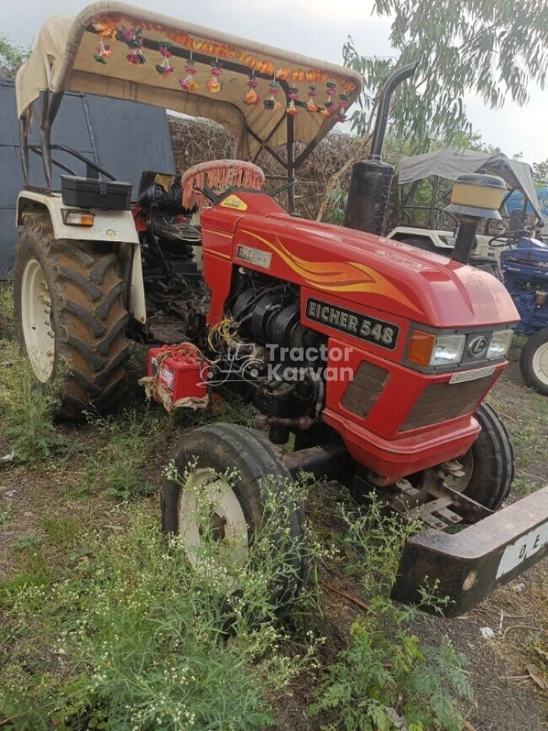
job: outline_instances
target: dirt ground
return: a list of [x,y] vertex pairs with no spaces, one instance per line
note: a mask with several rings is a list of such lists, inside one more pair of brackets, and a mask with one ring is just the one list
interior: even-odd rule
[[[426,643],[436,644],[445,633],[451,638],[454,645],[468,657],[470,677],[475,693],[475,704],[464,709],[469,731],[541,731],[548,728],[548,692],[539,687],[526,668],[535,664],[535,640],[548,631],[548,560],[493,595],[485,602],[464,616],[453,620],[417,620],[415,630]],[[74,496],[73,489],[81,477],[83,466],[75,459],[70,469],[29,470],[24,467],[0,467],[0,492],[11,507],[9,521],[0,522],[0,579],[6,579],[13,570],[14,554],[12,547],[26,537],[41,534],[44,515],[76,513],[88,523],[97,522],[120,530],[120,516],[114,504],[96,493],[88,497]],[[491,401],[503,415],[515,441],[518,467],[515,499],[548,483],[547,451],[545,446],[548,442],[548,400],[534,394],[522,385],[517,365],[513,364],[501,383],[497,385]],[[327,601],[324,631],[328,639],[326,657],[332,649],[343,646],[351,624],[361,611],[355,604],[334,592],[335,587],[360,600],[360,585],[336,569],[332,573],[320,568],[320,582]],[[313,686],[303,678],[278,703],[278,731],[295,731],[320,728],[308,717],[307,708],[312,698]],[[334,483],[319,484],[311,501],[310,513],[319,532],[336,530],[333,517],[340,502],[349,499],[346,490]],[[147,465],[149,476],[158,480],[171,445],[166,443],[166,452]],[[492,639],[484,639],[481,630],[488,627],[495,631]],[[0,458],[7,447],[0,437]],[[151,500],[152,509],[156,509],[155,499]]]

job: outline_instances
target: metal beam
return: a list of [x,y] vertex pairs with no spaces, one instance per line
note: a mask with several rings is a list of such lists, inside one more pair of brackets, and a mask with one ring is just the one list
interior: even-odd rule
[[252,160],[253,163],[256,164],[258,159],[266,147],[268,151],[268,144],[276,132],[284,121],[284,115],[278,121],[262,144],[260,148],[255,155]]
[[287,162],[288,182],[289,186],[288,191],[288,208],[290,214],[296,212],[295,181],[296,183],[295,172],[295,128],[294,124],[295,120],[293,115],[286,115],[287,121]]
[[48,89],[43,89],[39,91],[40,111],[40,127],[41,149],[43,160],[45,180],[47,190],[51,192],[52,186],[52,170],[51,147],[51,130],[49,118],[50,93]]
[[247,126],[246,130],[259,144],[264,145],[264,149],[266,149],[273,158],[286,170],[288,169],[287,163],[268,145],[264,143],[262,139],[251,129]]
[[29,122],[28,118],[25,114],[19,120],[20,151],[24,185],[26,188],[29,184],[29,149],[28,144]]

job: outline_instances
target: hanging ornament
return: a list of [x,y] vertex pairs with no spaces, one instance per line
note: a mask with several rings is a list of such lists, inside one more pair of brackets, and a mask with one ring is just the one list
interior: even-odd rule
[[255,76],[255,72],[253,70],[247,83],[249,90],[245,96],[244,101],[245,105],[256,105],[260,102],[260,98],[256,90],[258,82]]
[[349,106],[349,96],[346,94],[340,94],[339,97],[340,101],[339,106],[337,112],[338,119],[342,122],[346,121],[346,111]]
[[211,93],[215,94],[219,93],[222,89],[222,84],[219,79],[222,73],[222,66],[220,62],[216,59],[211,65],[212,66],[211,73],[211,77],[206,83],[207,87]]
[[317,95],[317,85],[313,83],[308,86],[308,95],[309,99],[307,103],[307,107],[308,111],[314,113],[318,111],[318,108],[315,102],[315,98]]
[[175,69],[173,65],[169,61],[172,55],[171,50],[171,44],[167,42],[159,43],[159,51],[163,58],[162,62],[155,65],[157,72],[164,77],[167,77],[171,75]]
[[327,82],[326,85],[327,102],[333,101],[333,97],[336,93],[336,83],[334,82]]
[[295,87],[289,87],[288,90],[287,96],[289,100],[289,103],[286,109],[287,114],[293,116],[299,113],[299,109],[296,107],[295,102],[298,98],[298,89]]
[[179,83],[183,91],[191,92],[195,92],[199,90],[199,84],[193,79],[197,71],[195,67],[191,51],[190,57],[185,66],[185,70],[187,74],[186,78],[179,78]]
[[335,104],[333,98],[336,93],[336,82],[326,82],[326,88],[327,100],[325,104],[324,108],[321,113],[324,116],[328,117],[332,115],[335,110]]
[[133,65],[139,65],[144,64],[146,60],[144,55],[141,50],[143,46],[143,40],[141,36],[142,28],[130,29],[123,28],[117,32],[117,39],[123,41],[131,51],[125,56],[128,62]]
[[98,63],[105,64],[107,63],[106,59],[110,57],[112,52],[112,44],[116,43],[117,35],[117,28],[115,24],[96,23],[92,25],[100,38],[100,43],[94,56],[94,58]]
[[269,87],[269,97],[263,101],[263,104],[266,109],[272,111],[276,111],[280,109],[282,105],[280,101],[276,97],[280,89],[280,85],[278,81],[274,78]]
[[104,65],[107,63],[106,59],[109,58],[112,52],[111,45],[109,44],[105,44],[103,38],[101,38],[100,44],[97,48],[97,51],[94,55],[94,59],[99,63]]

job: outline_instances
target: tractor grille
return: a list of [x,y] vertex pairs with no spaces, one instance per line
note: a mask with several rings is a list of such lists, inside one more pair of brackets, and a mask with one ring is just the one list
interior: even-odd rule
[[428,386],[421,395],[399,431],[405,431],[435,424],[465,415],[474,411],[478,403],[493,384],[497,377],[496,375],[488,379],[484,378],[459,384],[451,384],[447,382]]
[[388,371],[363,360],[355,373],[353,381],[349,385],[340,404],[346,409],[362,418],[367,417],[371,411],[387,382],[389,375]]

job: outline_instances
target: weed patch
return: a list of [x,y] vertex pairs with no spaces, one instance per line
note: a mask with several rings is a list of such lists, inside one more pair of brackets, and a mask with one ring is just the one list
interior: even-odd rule
[[4,339],[11,339],[14,335],[14,310],[13,287],[11,282],[0,282],[0,340]]
[[104,490],[106,496],[118,502],[129,502],[152,495],[157,490],[157,484],[146,476],[146,468],[160,457],[166,458],[167,442],[172,432],[172,422],[166,414],[153,408],[146,408],[141,411],[129,410],[122,413],[115,418],[92,418],[90,422],[99,445],[87,457],[76,491],[82,497],[99,490]]
[[2,357],[4,364],[0,366],[0,432],[3,439],[7,440],[17,460],[34,466],[41,462],[58,462],[65,460],[77,451],[77,444],[54,427],[53,417],[59,403],[58,394],[58,384],[54,383],[38,388],[30,365],[27,360],[20,352],[16,343],[10,341],[2,350]]
[[3,496],[0,500],[0,527],[6,526],[9,522],[11,517],[12,511],[12,506],[10,502],[5,498]]
[[[313,715],[329,711],[336,712],[338,720],[333,728],[358,729],[365,731],[389,731],[400,721],[411,731],[439,728],[455,731],[462,729],[462,717],[454,700],[455,696],[471,699],[471,690],[465,671],[465,658],[454,650],[448,638],[438,647],[425,646],[410,629],[410,624],[419,612],[421,607],[403,607],[390,599],[390,589],[395,579],[403,543],[416,527],[403,525],[397,518],[387,518],[373,500],[365,517],[356,517],[343,511],[343,518],[346,524],[345,553],[357,557],[346,566],[346,570],[359,576],[368,610],[353,623],[348,645],[325,671],[316,700],[311,709]],[[435,592],[424,590],[421,606],[440,609],[446,604],[445,600],[437,598]]]
[[[133,729],[259,729],[275,724],[268,699],[309,663],[316,647],[313,642],[299,655],[285,656],[278,649],[282,636],[274,620],[270,599],[272,580],[276,578],[278,562],[272,555],[272,536],[269,541],[271,561],[267,564],[251,550],[246,568],[239,578],[241,584],[238,601],[231,602],[230,635],[222,599],[227,588],[219,586],[219,573],[189,568],[180,538],[167,539],[159,533],[156,520],[140,509],[129,510],[127,532],[108,538],[97,530],[81,535],[81,547],[69,551],[62,575],[48,582],[12,582],[2,591],[6,633],[0,656],[3,672],[0,684],[0,706],[6,723],[21,731],[60,728],[82,729],[99,728],[123,731]],[[218,565],[219,554],[207,556],[209,543],[204,541],[203,566]],[[59,526],[45,526],[49,535],[59,536]],[[209,511],[200,519],[209,524]],[[67,535],[66,525],[60,535]]]

